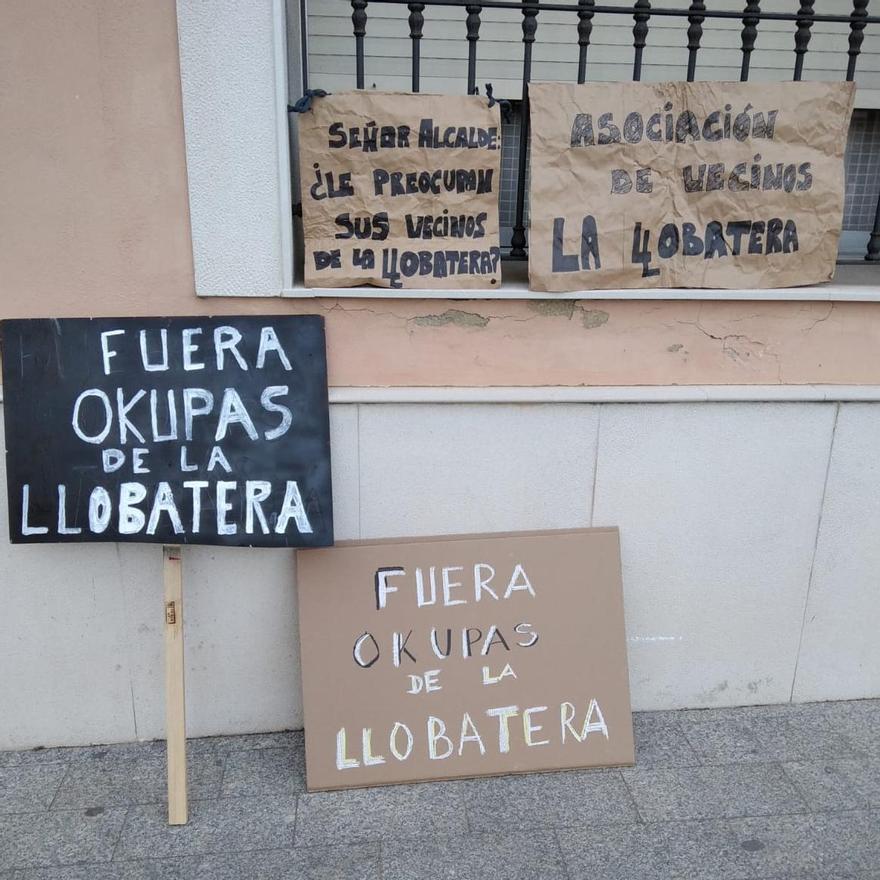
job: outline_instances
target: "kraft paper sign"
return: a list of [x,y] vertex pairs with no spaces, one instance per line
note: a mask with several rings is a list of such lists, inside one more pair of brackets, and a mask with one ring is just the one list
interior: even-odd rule
[[298,116],[305,258],[305,282],[307,287],[341,287],[363,285],[397,288],[445,288],[490,289],[500,285],[499,212],[501,132],[499,107],[489,107],[486,98],[364,91],[355,91],[314,99],[310,109]]
[[13,543],[82,542],[140,542],[245,546],[325,546],[333,542],[329,428],[324,328],[322,316],[50,319],[10,320],[1,323],[10,539]]
[[673,287],[764,288],[805,285],[828,281],[833,275],[842,220],[844,182],[843,155],[854,97],[853,83],[672,83],[532,84],[530,88],[531,128],[531,166],[529,276],[532,290],[553,292],[586,289]]
[[486,775],[634,763],[617,529],[581,530],[349,543],[298,554],[297,570],[302,654],[308,789],[317,790]]

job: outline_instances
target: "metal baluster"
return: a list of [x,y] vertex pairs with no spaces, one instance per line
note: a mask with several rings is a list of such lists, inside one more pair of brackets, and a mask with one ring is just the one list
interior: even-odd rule
[[366,9],[368,4],[367,0],[351,0],[353,30],[356,43],[356,89],[364,89],[364,38],[366,31],[367,16]]
[[633,80],[638,82],[641,78],[642,57],[649,28],[648,23],[650,16],[650,0],[636,0],[634,7],[634,12],[633,16],[635,23],[633,30],[635,52],[633,68]]
[[308,26],[307,28],[308,16],[306,6],[306,0],[300,0],[299,21],[302,83],[303,93],[309,88],[308,42],[307,38]]
[[466,5],[467,16],[466,21],[468,48],[468,79],[467,94],[472,95],[477,94],[476,77],[476,52],[481,22],[480,15],[483,6],[477,5]]
[[538,7],[527,0],[523,0],[522,13],[523,17],[522,26],[524,51],[520,131],[515,222],[511,240],[511,257],[522,259],[526,257],[525,247],[526,241],[524,220],[525,184],[529,128],[529,112],[528,89],[531,73],[532,45],[534,43],[537,24]]
[[689,26],[687,32],[689,53],[688,57],[687,82],[694,82],[697,56],[700,46],[703,30],[702,25],[705,19],[704,13],[706,8],[703,0],[693,0],[690,7],[688,16]]
[[813,22],[813,8],[815,0],[801,0],[797,23],[797,29],[795,35],[795,49],[796,59],[793,78],[794,81],[800,81],[802,77],[804,58],[807,51],[811,36],[811,29]]
[[742,20],[743,24],[742,35],[742,60],[740,80],[747,81],[749,76],[750,56],[754,48],[757,35],[757,26],[760,20],[752,14],[760,12],[760,0],[747,0]]
[[880,202],[879,200],[875,216],[875,220],[868,244],[865,259],[873,262],[880,261]]
[[[848,57],[849,56],[846,78],[850,82],[854,80],[857,61],[861,51],[866,24],[868,0],[853,0],[853,9],[850,15],[850,27]],[[880,197],[878,197],[878,204],[876,209],[874,222],[866,250],[865,261],[880,262]]]
[[409,3],[408,8],[410,12],[409,18],[410,34],[412,49],[412,91],[416,93],[420,91],[420,44],[424,22],[423,12],[425,7],[425,3]]
[[878,200],[874,223],[869,239],[865,259],[872,262],[880,262],[880,200]]
[[853,10],[850,17],[850,29],[848,54],[849,58],[846,77],[846,81],[854,81],[856,63],[861,50],[861,46],[864,39],[864,31],[866,24],[868,0],[853,0]]
[[584,83],[586,79],[586,69],[587,53],[590,43],[591,33],[593,25],[592,20],[594,15],[593,8],[596,0],[578,0],[579,9],[577,14],[579,19],[577,28],[578,32],[579,55],[578,66],[578,83]]

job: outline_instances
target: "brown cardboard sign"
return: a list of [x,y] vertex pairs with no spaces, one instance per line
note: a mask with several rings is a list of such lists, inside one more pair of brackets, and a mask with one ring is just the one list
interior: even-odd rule
[[678,287],[703,288],[770,288],[821,283],[833,277],[842,222],[844,182],[843,155],[854,98],[853,82],[744,83],[710,82],[530,84],[531,161],[529,277],[532,290],[556,292],[586,289]]
[[305,282],[307,287],[341,287],[363,285],[397,288],[458,288],[491,289],[500,285],[499,211],[501,132],[499,105],[489,106],[486,98],[369,91],[337,93],[313,100],[310,109],[298,115],[298,126],[305,249]]
[[634,759],[617,528],[342,543],[334,548],[299,552],[297,565],[305,718],[307,777],[309,791],[521,772],[632,764]]

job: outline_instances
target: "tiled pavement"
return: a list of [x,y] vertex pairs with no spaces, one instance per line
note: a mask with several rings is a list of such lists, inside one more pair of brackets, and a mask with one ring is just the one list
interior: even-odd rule
[[305,794],[302,734],[298,732],[192,740],[190,744],[191,820],[186,827],[168,828],[164,808],[164,745],[160,743],[0,753],[0,880],[229,880],[233,878],[350,880],[354,878],[437,880],[659,878],[725,878],[880,879],[880,700],[644,714],[636,715],[637,761],[635,769],[569,772],[313,794]]

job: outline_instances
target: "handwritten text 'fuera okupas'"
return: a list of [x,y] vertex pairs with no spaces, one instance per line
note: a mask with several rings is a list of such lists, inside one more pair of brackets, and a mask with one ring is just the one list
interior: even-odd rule
[[[341,248],[315,250],[312,254],[316,271],[346,268],[343,263],[348,257],[353,267],[366,271],[374,270],[380,257],[382,277],[394,288],[403,287],[403,278],[425,277],[442,278],[459,275],[496,275],[501,253],[497,246],[478,248],[454,245],[486,238],[487,213],[450,212],[448,208],[429,213],[405,212],[401,229],[393,228],[398,221],[386,211],[365,214],[342,210],[334,217],[336,240],[366,242],[346,255]],[[494,151],[500,149],[499,131],[495,126],[439,126],[430,118],[421,118],[417,130],[405,125],[378,125],[372,120],[361,126],[348,126],[336,121],[327,127],[327,146],[332,160],[345,155],[346,150],[362,153],[389,153],[387,164],[370,170],[367,195],[389,200],[448,195],[492,194],[497,184],[494,167],[425,168],[411,171],[396,169],[394,155],[409,150]],[[345,200],[359,196],[352,172],[325,171],[317,161],[313,166],[315,176],[308,189],[311,200],[338,199],[341,209]],[[441,240],[442,246],[432,245],[410,250],[396,247],[377,248],[371,243],[384,241],[392,235],[422,242]]]
[[[89,469],[105,473],[109,486],[97,485],[90,491],[87,516],[76,526],[67,510],[81,490],[81,485],[57,485],[57,531],[58,535],[102,534],[110,530],[124,536],[153,535],[168,528],[184,542],[203,534],[285,535],[290,528],[307,535],[314,531],[297,480],[237,479],[228,446],[282,443],[294,421],[291,383],[264,385],[249,405],[235,387],[235,374],[244,376],[252,372],[291,375],[294,366],[274,326],[262,326],[255,356],[242,350],[242,333],[233,326],[216,326],[212,332],[199,327],[184,328],[171,338],[167,328],[133,331],[113,329],[100,332],[100,351],[94,354],[100,365],[100,374],[110,381],[83,389],[74,399],[66,422],[79,442],[94,448],[96,463]],[[113,387],[114,361],[124,352],[126,362],[137,364],[145,379],[137,388]],[[22,487],[22,535],[48,534],[50,527],[31,520],[29,484]],[[153,456],[161,462],[172,461],[178,480],[157,480],[151,476]],[[161,378],[181,373],[192,383],[165,389],[150,386],[150,377]],[[216,371],[224,379],[222,391],[216,393],[202,386],[197,378]],[[192,455],[194,446],[206,451],[203,460]],[[130,478],[111,486],[120,473],[132,474]]]
[[[403,673],[401,683],[406,693],[425,703],[427,714],[419,725],[392,719],[383,731],[365,727],[355,733],[344,725],[336,731],[336,768],[340,771],[409,760],[415,752],[433,761],[455,761],[472,756],[503,755],[522,748],[539,748],[554,742],[573,745],[591,742],[594,737],[609,738],[609,730],[597,698],[579,696],[550,705],[493,705],[498,684],[506,679],[515,683],[520,663],[531,664],[542,643],[541,633],[528,619],[538,592],[524,564],[515,562],[501,566],[481,561],[473,565],[418,566],[411,570],[395,564],[376,569],[372,586],[377,626],[389,604],[408,605],[417,616],[431,615],[431,627],[426,620],[416,620],[414,627],[377,635],[369,628],[352,641],[352,662],[365,673],[384,664]],[[451,664],[466,663],[485,690],[485,706],[471,705],[452,716],[431,712],[431,695],[445,690],[444,671]],[[437,626],[437,616],[451,606],[468,606],[474,610],[472,624],[459,627]],[[511,603],[522,610],[522,621],[505,627],[491,621],[491,611],[502,603]]]
[[[676,111],[671,101],[664,103],[663,110],[649,114],[633,111],[618,119],[613,112],[574,114],[570,131],[570,146],[572,150],[649,142],[674,145],[730,141],[740,143],[753,142],[749,154],[732,163],[700,161],[685,164],[676,171],[682,191],[689,194],[725,191],[735,200],[737,192],[782,192],[795,195],[813,189],[813,174],[811,161],[765,162],[760,151],[760,141],[773,141],[780,111],[776,109],[755,111],[750,103],[738,114],[730,104],[701,116],[688,109]],[[794,254],[799,249],[797,222],[793,217],[751,216],[747,214],[694,222],[677,219],[664,224],[657,230],[645,228],[643,221],[633,220],[631,262],[642,266],[642,277],[658,276],[662,270],[652,262],[678,256],[711,260],[750,255]],[[601,268],[601,232],[592,213],[581,219],[580,253],[565,253],[565,217],[553,218],[552,272],[574,272]],[[649,197],[654,190],[654,170],[650,167],[613,168],[608,185],[608,193],[611,197],[636,193]],[[676,186],[676,179],[664,176],[664,186]],[[703,159],[709,148],[698,153]]]

